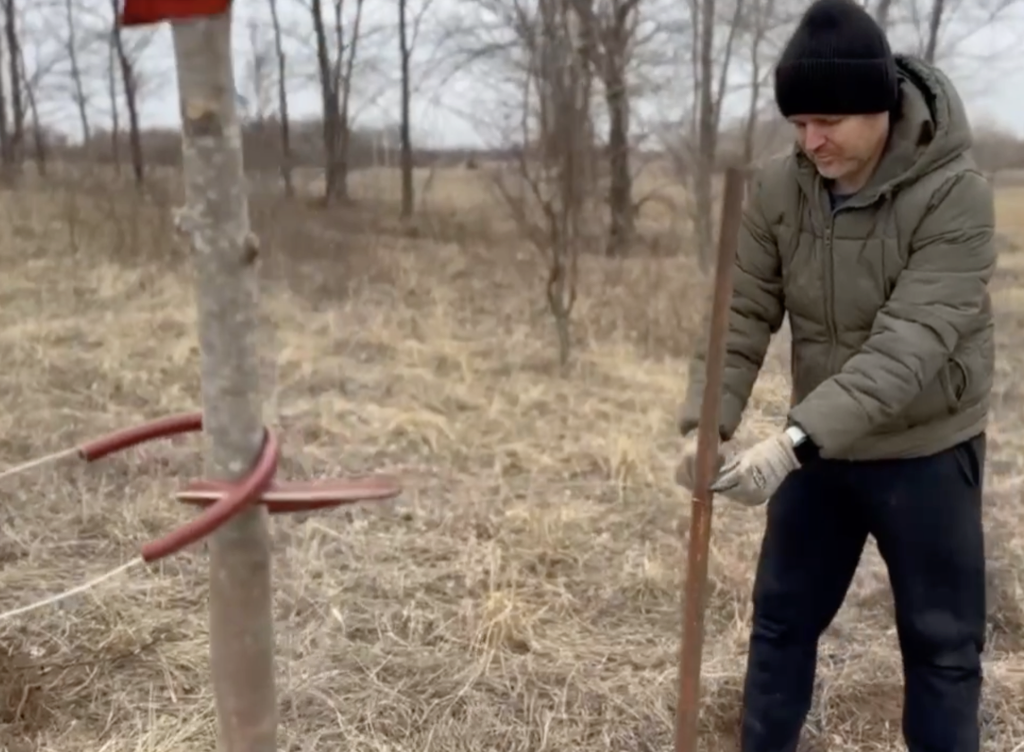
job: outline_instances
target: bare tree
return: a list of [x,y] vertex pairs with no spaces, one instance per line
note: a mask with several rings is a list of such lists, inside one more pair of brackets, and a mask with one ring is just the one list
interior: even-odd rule
[[21,63],[22,57],[18,29],[19,12],[15,0],[3,0],[6,49],[8,54],[8,80],[10,88],[10,112],[12,129],[9,144],[10,153],[8,167],[16,174],[20,169],[23,157],[25,113],[23,99],[23,78],[21,72]]
[[120,112],[118,90],[118,75],[119,57],[117,51],[117,45],[114,40],[114,32],[112,32],[107,57],[107,92],[110,106],[111,126],[110,138],[111,142],[112,157],[117,174],[121,175],[120,132]]
[[[182,107],[186,207],[180,216],[182,229],[189,238],[197,265],[199,338],[201,346],[203,429],[211,439],[206,461],[206,477],[235,480],[256,462],[264,441],[259,389],[259,365],[255,342],[257,303],[256,246],[250,231],[244,181],[240,127],[235,109],[235,87],[231,50],[231,12],[217,17],[172,27]],[[271,563],[265,506],[256,503],[222,526],[210,539],[210,636],[212,672],[223,752],[273,752],[276,748],[277,713],[273,657]]]
[[1013,51],[1019,46],[1014,38],[1006,47],[997,45],[988,49],[982,54],[973,53],[968,56],[960,55],[961,46],[981,31],[1012,18],[1011,12],[1022,4],[1020,0],[878,0],[885,5],[884,18],[894,46],[913,52],[934,63],[958,67],[961,75],[968,75],[962,67],[968,57],[973,58],[974,64],[984,66],[984,77],[991,78],[993,67],[1006,52]]
[[136,184],[140,187],[145,183],[145,165],[142,147],[138,101],[138,81],[131,54],[124,41],[119,21],[119,0],[110,0],[113,17],[113,22],[110,31],[111,44],[117,61],[128,114],[129,128],[129,141],[133,172]]
[[744,19],[750,38],[751,55],[750,62],[750,91],[746,121],[744,127],[742,151],[743,165],[750,166],[755,160],[757,130],[762,93],[765,81],[762,53],[765,41],[775,19],[776,0],[747,0],[747,12]]
[[628,82],[628,70],[637,28],[639,0],[604,0],[596,7],[594,0],[572,0],[573,7],[580,19],[584,33],[581,52],[592,66],[603,85],[608,126],[606,149],[609,170],[608,205],[610,220],[606,251],[609,256],[625,255],[634,234],[636,209],[633,197],[633,179],[630,156],[630,115],[631,103]]
[[874,11],[874,15],[877,22],[883,30],[888,31],[890,23],[890,12],[892,8],[893,0],[878,0],[877,4]]
[[413,94],[412,69],[412,59],[419,39],[422,26],[432,4],[432,0],[420,0],[416,12],[411,14],[409,0],[399,0],[398,7],[400,78],[400,91],[401,110],[399,128],[399,138],[401,181],[401,217],[406,218],[412,216],[415,206],[414,167],[414,157],[411,130],[411,103]]
[[410,72],[411,48],[407,26],[408,4],[407,0],[398,0],[399,46],[401,73],[401,117],[400,126],[401,200],[401,217],[406,218],[411,217],[414,209],[413,156],[411,139],[410,88]]
[[[715,23],[715,0],[694,1],[694,6],[698,9],[700,22],[697,40],[697,74],[699,78],[699,99],[696,153],[695,198],[697,239],[701,263],[705,269],[710,268],[713,254],[713,206],[712,183],[716,155],[720,108],[715,95],[714,41]],[[728,67],[728,59],[721,68],[723,79]]]
[[252,114],[256,125],[261,128],[265,126],[271,108],[272,92],[271,53],[267,47],[261,33],[263,27],[261,23],[255,19],[251,19],[248,24],[249,64],[246,73],[251,101]]
[[64,6],[66,25],[66,41],[65,48],[70,69],[71,83],[73,88],[72,97],[78,111],[84,144],[89,143],[91,138],[91,130],[87,107],[88,98],[78,57],[78,39],[76,17],[74,10],[74,0],[64,0]]
[[19,67],[22,77],[21,83],[27,102],[32,125],[34,156],[37,171],[40,176],[45,176],[47,172],[47,148],[45,131],[37,102],[36,91],[37,85],[43,71],[38,70],[34,76],[30,78],[25,63],[23,47],[19,47]]
[[293,161],[290,138],[290,127],[287,92],[287,69],[277,0],[269,0],[274,38],[274,45],[277,62],[277,80],[278,112],[281,146],[281,177],[284,184],[285,192],[288,197],[293,197],[295,192],[292,171],[292,165]]
[[521,141],[514,178],[498,172],[494,182],[515,220],[545,261],[546,273],[545,294],[548,308],[553,317],[558,341],[559,364],[566,368],[571,356],[571,316],[577,297],[578,262],[583,246],[587,243],[586,222],[588,187],[593,171],[593,158],[586,135],[591,131],[591,67],[578,51],[582,33],[568,0],[534,0],[535,6],[526,6],[527,0],[518,0],[514,11],[516,35],[526,59],[522,94]]
[[[8,96],[7,87],[1,71],[0,73],[0,164],[2,164],[2,175],[5,180],[11,179],[13,170],[12,165],[13,158],[12,139],[10,124],[10,109],[8,103]],[[3,40],[0,40],[0,59],[1,61],[4,48]]]
[[[348,199],[348,151],[351,140],[350,121],[351,85],[360,33],[364,0],[354,0],[355,6],[350,32],[346,33],[344,10],[346,0],[333,0],[333,29],[329,40],[321,0],[312,0],[310,6],[314,29],[318,71],[323,111],[323,136],[325,159],[325,203]],[[334,50],[333,57],[331,53],[332,42]]]
[[725,39],[718,56],[716,52],[716,31],[723,23],[717,16],[715,0],[690,0],[691,16],[697,21],[690,26],[692,88],[696,93],[697,105],[692,111],[688,137],[682,143],[668,144],[678,174],[691,190],[693,196],[692,217],[699,262],[703,271],[709,271],[713,262],[714,244],[714,178],[717,162],[723,103],[728,90],[727,84],[747,11],[747,0],[735,0],[726,18]]
[[936,56],[939,34],[942,25],[944,9],[945,4],[944,0],[933,0],[929,21],[927,39],[924,57],[927,62],[934,63]]

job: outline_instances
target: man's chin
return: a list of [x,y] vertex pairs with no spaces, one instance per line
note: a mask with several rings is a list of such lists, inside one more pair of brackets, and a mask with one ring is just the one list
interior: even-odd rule
[[820,175],[826,179],[835,180],[840,178],[847,174],[848,170],[845,166],[837,163],[821,163],[815,162],[815,166]]

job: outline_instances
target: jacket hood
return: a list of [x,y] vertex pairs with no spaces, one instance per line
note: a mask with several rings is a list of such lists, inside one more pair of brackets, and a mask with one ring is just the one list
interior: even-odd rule
[[[864,194],[876,196],[912,182],[962,156],[972,148],[973,137],[965,106],[953,83],[942,71],[918,58],[905,55],[895,55],[901,90],[901,115],[893,124],[886,150],[873,177],[865,187]],[[813,165],[798,149],[798,161],[804,169],[815,171]]]
[[896,59],[902,95],[901,117],[894,125],[887,150],[878,171],[879,182],[890,188],[898,184],[912,181],[947,164],[971,149],[973,137],[965,106],[956,88],[947,76],[937,68],[917,58],[897,54]]

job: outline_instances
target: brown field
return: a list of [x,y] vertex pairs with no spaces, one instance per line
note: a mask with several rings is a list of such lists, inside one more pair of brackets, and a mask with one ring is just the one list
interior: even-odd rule
[[[431,179],[426,218],[404,229],[383,212],[397,181],[371,172],[357,176],[362,208],[331,212],[254,198],[253,219],[265,242],[263,346],[268,420],[284,437],[284,472],[293,477],[379,470],[403,475],[407,490],[396,504],[273,522],[281,750],[368,752],[668,752],[671,744],[686,496],[670,482],[678,444],[673,424],[704,281],[686,258],[586,259],[572,374],[559,376],[533,255],[494,214],[477,173],[452,170]],[[0,194],[0,394],[0,458],[5,466],[62,449],[124,424],[198,406],[198,357],[189,262],[172,244],[165,210],[133,207],[125,192],[95,177]],[[0,622],[0,749],[16,752],[213,752],[215,723],[207,666],[205,554],[199,549],[118,577],[59,604]],[[174,489],[200,473],[198,438],[151,446],[86,467],[73,461],[3,480],[0,611],[17,608],[111,570],[135,555],[139,545],[190,515],[172,501]],[[1024,528],[1020,481],[1024,473],[1021,369],[1024,365],[1024,255],[1008,250],[994,288],[1001,346],[987,479],[991,561],[991,632],[984,717],[985,750],[1011,752],[1024,742]],[[840,615],[822,644],[818,695],[808,725],[808,750],[899,751],[900,667],[884,570],[872,548]],[[704,681],[703,735],[708,751],[733,749],[749,613],[748,594],[763,514],[719,504],[715,513]],[[783,347],[775,344],[741,433],[744,441],[779,424],[787,399]],[[1024,243],[1024,189],[1006,188],[999,196],[1000,232]],[[673,244],[681,228],[662,229]]]

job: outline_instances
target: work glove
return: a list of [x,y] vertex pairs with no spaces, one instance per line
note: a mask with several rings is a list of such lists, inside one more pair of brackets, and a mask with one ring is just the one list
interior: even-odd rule
[[[697,432],[694,431],[684,436],[681,460],[675,469],[675,482],[690,492],[694,491],[695,484],[697,449]],[[725,451],[723,445],[719,443],[717,459],[715,465],[717,475],[725,463]]]
[[722,493],[743,506],[755,507],[765,504],[789,474],[800,467],[794,448],[793,440],[786,432],[781,432],[756,444],[750,448],[737,454],[724,464],[710,488],[716,493]]

